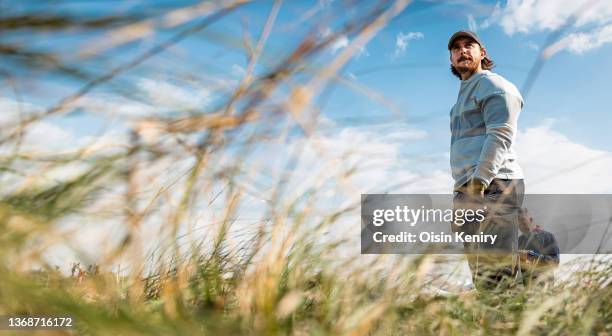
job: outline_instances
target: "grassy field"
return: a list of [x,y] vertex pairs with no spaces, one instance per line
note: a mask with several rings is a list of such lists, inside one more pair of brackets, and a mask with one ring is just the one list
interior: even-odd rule
[[[352,222],[358,228],[358,202],[338,202],[339,206],[321,206],[321,200],[337,201],[347,194],[360,195],[345,183],[368,167],[346,155],[315,171],[301,160],[306,155],[321,159],[305,142],[291,141],[296,133],[315,139],[326,97],[335,85],[344,85],[383,105],[387,103],[379,94],[345,79],[339,71],[388,21],[407,8],[407,0],[374,4],[323,37],[315,31],[305,34],[293,48],[278,55],[264,51],[281,2],[275,1],[258,38],[234,38],[220,34],[198,35],[245,1],[224,6],[217,2],[189,7],[187,12],[167,9],[144,16],[120,15],[100,19],[37,15],[1,18],[0,29],[8,34],[26,29],[34,41],[65,33],[79,41],[73,48],[33,52],[27,43],[1,44],[0,53],[12,62],[14,73],[3,68],[6,86],[24,82],[45,91],[44,83],[34,83],[36,75],[51,76],[52,86],[66,79],[80,84],[49,106],[3,99],[2,104],[8,112],[0,121],[0,315],[71,315],[75,321],[75,330],[39,331],[31,334],[126,335],[279,335],[609,335],[612,331],[612,260],[587,256],[561,266],[560,273],[573,275],[546,288],[516,288],[502,292],[481,293],[461,290],[434,291],[441,281],[430,278],[430,271],[445,263],[445,256],[361,256],[354,239],[329,233]],[[243,49],[249,64],[240,80],[204,110],[193,106],[176,107],[169,113],[158,113],[156,97],[140,97],[131,83],[148,71],[166,71],[181,64],[179,51],[165,59],[157,57],[191,35],[215,41],[222,48]],[[99,137],[64,143],[47,143],[49,121],[86,110],[116,129]],[[169,29],[159,43],[116,56],[114,50],[149,37],[152,29]],[[350,36],[352,43],[332,57],[321,56],[340,35]],[[101,271],[70,275],[67,271],[76,258],[84,265],[97,263]],[[273,157],[260,154],[291,142],[279,165],[267,165]],[[121,114],[127,102],[137,101],[153,113]],[[194,88],[213,85],[188,76],[202,70],[176,74]],[[56,269],[51,253],[72,257]],[[253,197],[259,201],[257,208],[244,207]],[[21,336],[30,331],[0,331]],[[94,91],[100,87],[110,90],[103,96]],[[257,64],[264,64],[265,71],[255,72]],[[191,25],[182,25],[196,18],[205,18]],[[238,219],[254,214],[246,224]]]
[[[592,261],[591,267],[575,274],[570,280],[548,287],[519,288],[502,292],[480,293],[473,291],[440,295],[424,290],[427,286],[421,267],[432,256],[417,260],[405,258],[376,257],[365,263],[338,263],[334,255],[335,246],[318,246],[299,243],[291,246],[279,242],[255,262],[240,261],[233,258],[231,251],[220,250],[200,255],[173,265],[160,265],[159,272],[135,281],[109,273],[87,276],[81,281],[50,270],[36,273],[16,273],[3,266],[1,276],[3,284],[0,291],[3,314],[57,315],[66,314],[74,317],[77,334],[98,335],[284,334],[357,335],[453,335],[472,334],[529,335],[533,334],[560,335],[608,335],[612,326],[612,293],[610,289],[611,263]],[[376,264],[385,264],[392,267],[381,267]]]

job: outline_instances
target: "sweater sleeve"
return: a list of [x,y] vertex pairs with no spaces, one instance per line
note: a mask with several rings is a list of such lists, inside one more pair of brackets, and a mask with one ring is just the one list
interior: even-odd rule
[[483,118],[485,123],[486,133],[484,142],[474,174],[471,178],[480,179],[487,187],[496,175],[504,161],[505,155],[510,148],[514,140],[517,127],[518,117],[522,107],[522,100],[514,95],[504,92],[497,92],[481,99]]

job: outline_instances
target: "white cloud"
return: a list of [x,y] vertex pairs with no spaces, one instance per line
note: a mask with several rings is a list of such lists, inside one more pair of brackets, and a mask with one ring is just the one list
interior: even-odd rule
[[515,33],[529,33],[547,31],[554,31],[568,24],[574,29],[591,29],[585,32],[574,32],[562,38],[556,43],[547,48],[544,56],[549,57],[562,50],[566,49],[573,53],[580,54],[599,47],[612,41],[612,1],[572,0],[507,0],[505,7],[497,6],[493,13],[483,24],[498,23],[509,36]]
[[105,93],[101,93],[83,97],[73,104],[75,108],[80,108],[89,113],[95,113],[105,117],[119,116],[123,118],[134,118],[145,117],[153,115],[160,109],[155,106],[153,106],[146,103],[126,98],[120,95]]
[[406,34],[402,33],[404,32],[400,32],[396,35],[395,50],[393,54],[393,59],[402,56],[405,52],[408,46],[410,40],[424,39],[424,35],[420,32],[409,32]]
[[22,118],[30,114],[42,111],[41,107],[35,105],[27,102],[19,102],[14,99],[6,97],[0,96],[0,106],[2,106],[2,113],[0,113],[0,127],[5,127],[18,124],[19,118]]
[[469,30],[474,31],[472,32],[477,32],[478,30],[478,25],[475,20],[473,16],[474,15],[468,14],[467,18],[468,20],[468,24]]
[[[415,192],[416,190],[434,193],[448,191],[451,187],[450,174],[446,172],[448,166],[445,161],[438,170],[425,168],[419,157],[404,155],[407,148],[418,148],[429,135],[425,130],[414,128],[404,124],[361,127],[349,127],[315,135],[306,140],[298,140],[297,145],[302,141],[305,147],[300,164],[295,173],[295,185],[289,189],[298,195],[319,182],[322,177],[338,177],[337,181],[342,181],[342,185],[333,193],[341,193],[346,190],[346,199],[352,199],[362,193],[375,191],[382,192]],[[358,168],[353,176],[340,178],[345,172],[355,167]],[[403,183],[408,183],[399,187]]]
[[599,25],[607,23],[612,19],[612,2],[608,1],[576,0],[509,0],[504,8],[495,12],[493,14],[506,33],[511,34],[518,32],[526,33],[534,31],[549,31],[558,29],[571,20],[574,20],[574,26],[579,27],[591,24],[597,24]]
[[43,150],[49,153],[60,150],[65,149],[74,145],[75,139],[68,131],[48,122],[42,121],[43,122],[38,122],[26,128],[26,132],[24,137],[22,149],[27,151],[30,150]]
[[[416,148],[429,138],[429,134],[425,130],[412,128],[403,124],[345,128],[336,133],[316,136],[308,140],[306,152],[302,162],[304,169],[301,173],[297,171],[296,179],[303,183],[303,188],[315,182],[317,171],[330,175],[354,164],[363,163],[364,171],[355,175],[347,181],[355,192],[377,191],[381,192],[390,191],[387,188],[401,181],[419,181],[414,184],[407,184],[394,192],[404,192],[447,193],[453,187],[448,166],[448,154],[440,156],[431,169],[422,157],[405,157],[402,151],[412,146]],[[524,170],[528,193],[612,193],[612,185],[600,182],[606,180],[612,161],[612,152],[592,148],[576,142],[554,129],[554,121],[548,120],[540,125],[522,130],[517,136],[516,149],[519,155],[519,162]]]
[[234,76],[239,77],[243,76],[245,74],[245,70],[242,66],[235,64],[234,63],[231,67],[231,71]]
[[[31,124],[24,129],[20,146],[20,150],[29,152],[32,151],[40,153],[54,153],[65,150],[73,146],[76,140],[70,132],[46,120],[42,120]],[[39,112],[43,110],[41,107],[30,103],[18,103],[13,99],[5,97],[0,97],[0,105],[4,107],[0,117],[0,126],[9,128],[13,128],[13,125],[18,125],[20,112],[26,115],[35,112]],[[13,146],[4,144],[0,148],[0,154],[4,155],[11,152]]]
[[[331,52],[332,54],[336,54],[339,51],[347,47],[350,43],[350,39],[344,34],[337,36],[330,46]],[[367,50],[365,46],[358,46],[358,50],[354,56],[357,60],[358,59],[363,56],[369,56],[369,52]],[[328,27],[320,33],[321,38],[325,38],[332,34],[332,30]]]
[[348,36],[344,35],[340,35],[333,43],[331,46],[331,50],[332,54],[336,54],[339,50],[344,48],[348,46],[349,42]]
[[[331,50],[332,54],[336,54],[338,51],[347,47],[350,41],[349,40],[345,35],[341,35],[331,46]],[[358,59],[363,56],[369,56],[369,53],[365,47],[366,46],[359,46],[357,51],[354,55],[355,58]]]
[[612,43],[612,23],[603,27],[597,28],[586,33],[573,33],[566,36],[557,42],[551,45],[544,50],[543,55],[546,58],[550,57],[562,50],[566,49],[571,52],[577,54],[582,54],[586,52],[597,48],[607,43]]
[[612,186],[608,183],[601,183],[609,178],[609,168],[612,164],[612,152],[594,149],[574,142],[561,133],[553,129],[554,122],[548,121],[537,127],[529,128],[518,134],[516,147],[519,158],[519,162],[524,169],[527,192],[532,193],[558,193],[562,194],[581,193],[612,193]]
[[201,108],[211,101],[210,92],[203,88],[195,88],[187,85],[181,86],[173,84],[167,81],[163,81],[150,79],[141,79],[137,85],[148,95],[152,102],[160,106],[176,109],[196,109]]
[[[236,74],[245,71],[239,65],[235,65],[223,75],[205,75],[190,79],[184,78],[180,81],[172,81],[161,79],[142,78],[136,81],[139,91],[135,99],[113,92],[92,93],[81,98],[70,105],[73,110],[80,109],[87,113],[93,113],[109,119],[115,117],[122,120],[126,120],[163,115],[172,112],[191,110],[202,110],[208,107],[214,98],[225,92],[233,92],[238,83],[237,78],[225,77],[232,75],[230,71]],[[14,116],[8,116],[3,113],[0,117],[0,124],[6,119],[14,118]],[[11,109],[16,110],[16,104],[12,102]],[[34,110],[31,106],[24,110]],[[4,102],[0,98],[0,103]]]
[[119,94],[111,93],[96,93],[81,98],[73,104],[73,108],[79,108],[89,113],[95,113],[105,118],[114,117],[125,119],[148,117],[165,114],[170,111],[197,110],[206,107],[213,99],[213,90],[219,89],[227,90],[237,82],[228,80],[208,78],[201,83],[183,82],[179,85],[167,81],[144,78],[138,81],[137,86],[145,96],[143,101],[127,98]]
[[478,26],[481,29],[485,29],[489,28],[492,24],[497,23],[497,21],[501,15],[502,9],[500,3],[497,3],[494,8],[489,17],[488,17],[481,22]]
[[478,23],[475,16],[471,14],[467,15],[468,26],[469,30],[474,32],[478,32],[478,30],[485,29],[489,28],[493,23],[496,23],[500,16],[502,11],[501,6],[498,2],[493,10],[486,18],[481,21],[483,22]]

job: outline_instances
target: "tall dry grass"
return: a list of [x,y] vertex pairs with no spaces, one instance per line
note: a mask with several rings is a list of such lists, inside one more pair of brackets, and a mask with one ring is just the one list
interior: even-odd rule
[[[298,334],[362,335],[555,334],[608,334],[612,329],[609,259],[593,258],[572,277],[553,286],[516,289],[497,293],[442,293],[430,290],[445,280],[431,278],[428,271],[448,262],[442,256],[354,256],[355,241],[329,232],[351,220],[359,204],[354,202],[321,210],[319,200],[342,194],[343,183],[359,172],[359,166],[347,165],[315,177],[317,182],[303,189],[295,188],[296,171],[306,146],[297,141],[279,168],[260,161],[271,145],[286,144],[298,129],[306,138],[316,133],[326,96],[334,85],[346,85],[340,71],[358,50],[409,4],[405,1],[371,4],[323,38],[315,25],[291,49],[271,54],[265,52],[283,2],[274,2],[257,38],[201,35],[223,18],[244,5],[247,1],[222,1],[147,13],[90,18],[40,12],[0,17],[0,27],[6,34],[28,32],[33,40],[48,34],[82,34],[89,39],[70,50],[38,50],[28,43],[0,41],[0,52],[14,67],[2,69],[6,86],[14,93],[13,114],[2,122],[2,197],[0,203],[0,314],[70,314],[76,319],[76,333],[89,335]],[[211,38],[223,48],[242,47],[248,62],[241,79],[209,107],[176,107],[172,113],[120,114],[120,106],[104,98],[156,104],[134,94],[129,82],[168,64],[158,58],[166,53],[172,62],[181,53],[173,48],[186,38]],[[79,110],[89,110],[121,131],[62,147],[45,142],[45,132],[35,127]],[[78,88],[42,108],[21,98],[24,87],[47,90],[41,78],[48,74],[78,82]],[[82,264],[99,263],[101,272],[78,281],[48,260],[48,253],[59,250],[81,259]],[[162,40],[119,59],[112,58],[120,48],[148,38],[158,30],[165,30]],[[340,35],[350,35],[352,43],[329,60],[324,53]],[[314,19],[332,20],[315,5],[296,25]],[[193,72],[185,81],[196,88],[213,85]],[[351,83],[350,87],[375,100],[382,100],[377,93]],[[246,199],[262,200],[255,210],[243,207]],[[112,88],[113,95],[95,96],[101,87]],[[255,213],[257,217],[241,223],[239,214]],[[348,1],[345,6],[363,6],[367,4]],[[255,72],[259,64],[268,70]]]

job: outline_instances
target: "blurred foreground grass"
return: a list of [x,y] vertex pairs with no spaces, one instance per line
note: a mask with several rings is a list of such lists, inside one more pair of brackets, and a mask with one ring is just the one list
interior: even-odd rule
[[[145,62],[191,35],[195,35],[247,1],[205,2],[189,7],[154,12],[86,18],[35,10],[1,18],[0,29],[8,35],[27,31],[33,40],[54,32],[89,36],[77,59],[73,48],[33,50],[34,44],[1,41],[0,53],[12,62],[12,68],[3,68],[3,77],[19,98],[20,82],[41,74],[77,80],[81,88],[43,109],[19,100],[2,100],[8,116],[2,119],[0,226],[0,315],[19,314],[41,315],[68,314],[76,319],[75,331],[44,331],[37,334],[125,335],[271,334],[358,335],[495,335],[512,334],[609,335],[612,331],[611,259],[585,258],[578,260],[579,270],[550,287],[512,290],[504,293],[449,292],[433,291],[428,269],[444,267],[445,257],[359,256],[354,240],[330,235],[332,229],[346,225],[346,217],[357,209],[355,202],[321,210],[320,201],[342,198],[346,181],[359,172],[360,164],[344,158],[315,174],[312,184],[296,188],[303,177],[295,172],[305,151],[303,143],[295,142],[277,170],[265,165],[275,158],[265,155],[272,145],[285,144],[296,133],[312,138],[318,129],[320,108],[333,85],[345,85],[377,101],[380,96],[340,76],[340,70],[359,49],[407,5],[406,1],[375,3],[322,35],[316,26],[283,53],[263,53],[281,2],[275,2],[257,40],[242,37],[248,64],[242,78],[218,96],[212,107],[184,106],[160,113],[154,97],[138,97],[130,83],[140,77]],[[47,133],[36,129],[54,117],[86,110],[106,120],[119,121],[120,133],[58,148],[46,141]],[[85,262],[88,248],[96,249],[101,272],[79,279],[54,268],[45,255],[56,248],[68,248]],[[147,38],[156,28],[172,36],[142,53],[130,52],[117,58],[115,48]],[[257,219],[235,230],[234,226],[248,196],[262,200]],[[125,99],[149,106],[146,116],[119,114]],[[333,57],[323,52],[340,37],[349,36],[352,43]],[[224,48],[235,48],[236,40],[217,36],[212,39]],[[97,75],[100,65],[134,58]],[[207,222],[206,233],[197,235],[193,223]],[[146,71],[167,70],[158,58]],[[180,54],[171,57],[169,69],[182,62]],[[183,84],[208,86],[190,77]],[[97,87],[110,90],[95,100]],[[88,68],[88,58],[95,56],[96,66]],[[303,18],[310,21],[316,15],[308,11]],[[189,26],[190,21],[200,17],[205,19]]]
[[612,292],[610,288],[610,262],[593,262],[593,268],[573,275],[570,280],[544,289],[537,287],[497,293],[464,292],[457,294],[437,295],[425,290],[426,286],[419,277],[424,260],[396,259],[389,271],[374,264],[384,262],[383,257],[374,259],[367,265],[334,265],[334,246],[309,247],[298,244],[290,248],[264,253],[261,260],[251,263],[233,261],[230,256],[219,252],[196,256],[170,268],[166,264],[155,274],[135,284],[112,273],[103,273],[87,277],[81,282],[52,270],[33,273],[18,273],[3,267],[1,271],[0,308],[3,314],[69,314],[75,318],[77,334],[100,335],[292,334],[347,335],[421,335],[510,334],[607,335],[612,327]]

